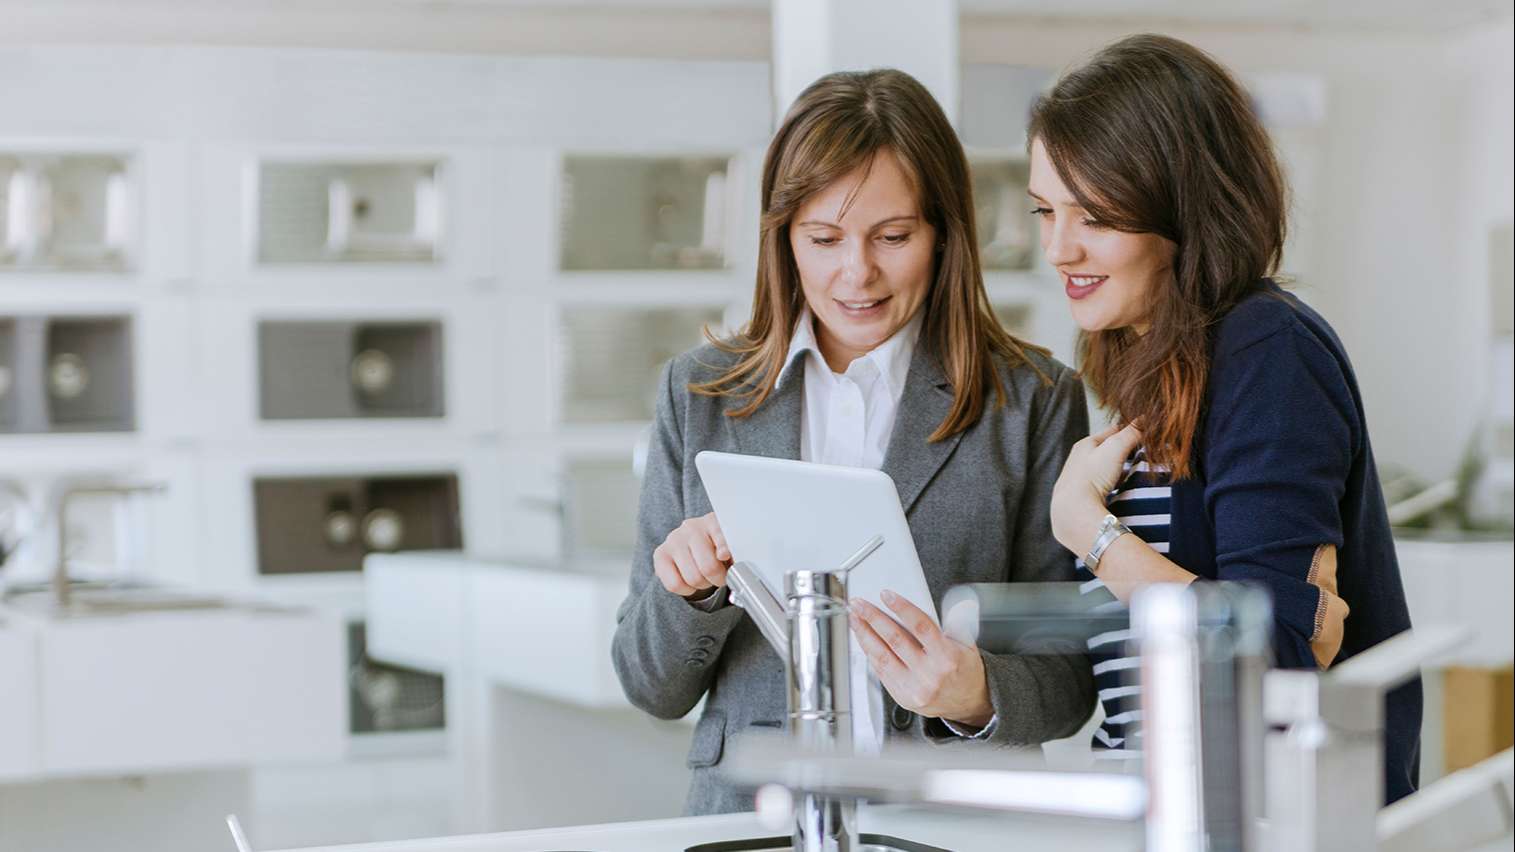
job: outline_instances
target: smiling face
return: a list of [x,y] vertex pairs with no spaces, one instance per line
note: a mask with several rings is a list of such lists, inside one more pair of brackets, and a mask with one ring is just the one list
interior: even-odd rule
[[788,232],[805,299],[816,320],[816,337],[823,356],[833,371],[843,372],[852,361],[883,343],[912,318],[926,297],[935,267],[936,229],[924,219],[915,190],[892,150],[882,147],[873,158],[871,169],[862,166],[809,197],[796,211]]
[[1032,141],[1029,192],[1040,220],[1040,243],[1045,257],[1060,273],[1076,324],[1087,333],[1129,327],[1142,334],[1147,330],[1149,312],[1160,287],[1167,286],[1173,275],[1172,267],[1176,249],[1172,242],[1156,234],[1119,231],[1093,220],[1063,183],[1040,140]]

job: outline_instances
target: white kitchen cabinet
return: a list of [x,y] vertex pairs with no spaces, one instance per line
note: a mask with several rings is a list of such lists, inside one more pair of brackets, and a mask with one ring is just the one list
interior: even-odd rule
[[234,608],[37,619],[35,688],[40,719],[40,774],[45,777],[137,773],[341,759],[346,745],[346,695],[341,676],[345,663],[341,621],[315,612]]
[[0,782],[37,775],[40,764],[39,736],[40,732],[40,705],[35,687],[38,681],[38,659],[34,631],[0,615],[0,678],[4,682],[3,692],[8,698],[0,703]]

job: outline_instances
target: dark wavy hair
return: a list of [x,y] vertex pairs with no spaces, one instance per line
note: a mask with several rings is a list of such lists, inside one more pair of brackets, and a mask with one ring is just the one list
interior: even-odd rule
[[1155,35],[1135,35],[1105,47],[1085,63],[1064,74],[1033,106],[1027,139],[1041,141],[1060,178],[1091,217],[1121,231],[1158,234],[1177,245],[1171,282],[1156,291],[1146,335],[1125,327],[1080,334],[1078,349],[1081,375],[1102,404],[1125,422],[1140,421],[1149,457],[1181,479],[1193,473],[1192,455],[1208,378],[1210,328],[1278,267],[1286,236],[1287,188],[1270,140],[1242,87],[1219,62],[1181,40]]
[[716,347],[739,356],[734,366],[712,381],[688,386],[693,393],[736,398],[741,403],[725,413],[740,418],[755,412],[773,390],[805,301],[789,235],[791,219],[808,198],[858,168],[870,168],[877,151],[888,147],[899,161],[916,192],[922,215],[935,229],[939,245],[934,272],[922,308],[921,345],[938,360],[955,393],[952,408],[930,438],[935,442],[967,429],[979,419],[993,393],[996,408],[1007,399],[992,357],[997,355],[1013,365],[1026,361],[1026,350],[1047,351],[1011,336],[997,321],[983,283],[976,234],[969,168],[963,147],[938,103],[919,81],[896,69],[827,74],[800,93],[767,149],[762,178],[760,241],[752,314],[744,328],[728,341],[706,335]]

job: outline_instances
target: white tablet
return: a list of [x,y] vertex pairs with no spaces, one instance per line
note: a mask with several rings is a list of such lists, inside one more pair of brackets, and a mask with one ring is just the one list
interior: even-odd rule
[[697,453],[696,465],[734,559],[753,564],[776,597],[782,600],[786,570],[837,568],[874,535],[882,535],[884,543],[849,575],[849,597],[865,599],[890,614],[879,595],[886,588],[906,598],[940,623],[893,480],[882,471],[708,451]]

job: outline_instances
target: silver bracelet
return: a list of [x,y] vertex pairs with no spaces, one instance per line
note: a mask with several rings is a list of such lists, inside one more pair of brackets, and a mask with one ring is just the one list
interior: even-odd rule
[[1097,537],[1084,562],[1091,573],[1095,573],[1099,562],[1108,547],[1121,536],[1131,532],[1130,528],[1117,519],[1114,515],[1107,513],[1102,520]]

